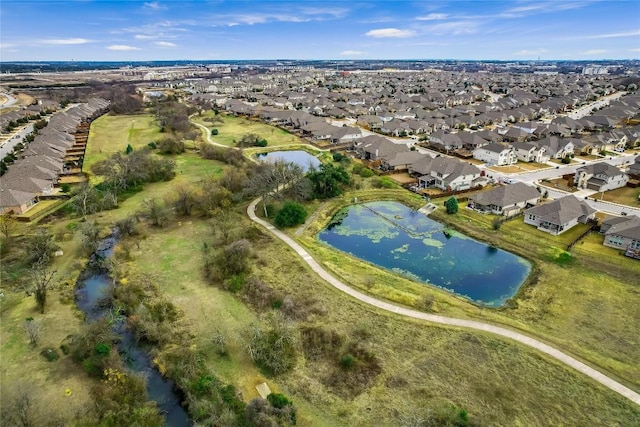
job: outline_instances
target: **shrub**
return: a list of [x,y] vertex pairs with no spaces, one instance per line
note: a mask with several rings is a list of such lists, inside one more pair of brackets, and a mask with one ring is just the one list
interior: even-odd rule
[[392,188],[396,185],[395,184],[390,178],[386,177],[380,177],[378,180],[377,185],[381,188],[385,188],[387,189]]
[[455,214],[457,213],[459,208],[458,203],[455,197],[451,196],[444,204],[446,209],[447,214]]
[[214,128],[212,129],[211,130],[211,135],[213,136],[218,135],[219,132],[218,129]]
[[368,178],[374,176],[375,174],[371,169],[365,168],[364,167],[359,171],[359,175],[364,178]]
[[54,348],[48,347],[43,350],[39,353],[49,362],[52,362],[57,360],[61,357],[60,356],[57,351]]
[[342,161],[343,157],[344,158],[346,157],[342,154],[338,152],[335,153],[334,152],[332,157],[335,162],[339,162]]
[[344,369],[348,369],[352,367],[356,362],[356,358],[350,353],[345,353],[340,360],[340,364]]
[[291,400],[288,399],[285,395],[278,393],[272,393],[267,396],[267,398],[268,402],[274,407],[280,409],[284,408],[286,406],[291,406],[292,404]]
[[71,189],[71,187],[68,183],[64,183],[60,185],[61,192],[65,193],[69,193]]
[[494,217],[492,221],[492,226],[493,230],[498,231],[501,227],[503,222],[502,218],[498,217]]
[[295,202],[287,201],[282,208],[278,212],[275,218],[275,222],[277,226],[281,228],[288,227],[292,227],[301,224],[305,221],[307,216],[307,212],[301,204]]

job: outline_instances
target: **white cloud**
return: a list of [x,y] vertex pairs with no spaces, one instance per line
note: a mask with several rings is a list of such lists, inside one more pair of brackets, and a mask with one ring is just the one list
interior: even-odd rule
[[464,20],[462,21],[455,21],[443,23],[436,24],[425,27],[425,30],[431,33],[438,35],[453,35],[472,34],[477,32],[478,30],[479,23],[475,21],[469,20]]
[[640,48],[632,48],[634,49],[628,49],[632,52],[640,52]]
[[413,37],[415,34],[415,32],[411,30],[392,28],[385,28],[381,29],[377,29],[369,31],[364,35],[377,38],[404,38]]
[[579,53],[582,55],[588,55],[586,56],[595,55],[601,55],[607,52],[607,50],[603,49],[592,49]]
[[226,14],[214,15],[211,20],[223,22],[227,22],[226,26],[247,25],[264,24],[272,22],[285,22],[298,23],[314,21],[322,21],[340,18],[348,14],[348,9],[342,8],[303,7],[302,7],[292,10],[288,9],[281,11],[259,12],[239,14]]
[[141,50],[140,48],[132,46],[126,45],[111,45],[107,47],[108,50],[121,51],[134,51]]
[[152,2],[148,2],[144,3],[144,7],[149,9],[156,10],[162,10],[166,9],[166,6],[161,5],[158,1],[154,1]]
[[547,49],[542,48],[539,48],[535,49],[524,49],[514,53],[513,55],[516,56],[523,56],[527,57],[540,55],[544,53],[548,52]]
[[439,20],[443,20],[448,18],[450,14],[438,13],[430,13],[429,15],[416,17],[416,20],[424,21]]
[[366,53],[362,51],[352,50],[347,50],[340,52],[341,57],[342,56],[361,56],[365,54]]
[[87,39],[81,38],[67,38],[63,39],[46,39],[38,41],[43,44],[52,45],[74,45],[90,43],[92,41]]
[[174,43],[169,42],[165,41],[158,41],[153,44],[159,47],[174,47],[178,46]]
[[635,37],[640,36],[640,30],[636,30],[632,31],[619,33],[613,33],[596,35],[586,36],[582,37],[582,38],[587,39],[593,39],[612,38]]
[[157,37],[158,36],[154,35],[136,34],[134,37],[135,39],[140,40],[149,40],[157,38]]

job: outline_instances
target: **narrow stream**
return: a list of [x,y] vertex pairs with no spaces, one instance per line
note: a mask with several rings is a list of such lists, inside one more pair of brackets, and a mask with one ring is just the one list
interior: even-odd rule
[[[157,402],[159,408],[165,417],[165,426],[170,427],[182,427],[191,425],[187,413],[180,404],[182,398],[176,393],[173,381],[164,378],[153,365],[151,358],[143,344],[139,343],[132,332],[127,329],[123,319],[113,323],[113,329],[118,335],[120,339],[117,345],[118,350],[126,366],[132,371],[145,373],[147,393],[149,399]],[[103,268],[96,268],[100,261],[111,256],[118,239],[117,234],[112,234],[103,240],[80,277],[75,292],[77,306],[85,315],[86,321],[95,321],[110,313],[109,307],[101,303],[105,292],[111,285],[112,279]]]

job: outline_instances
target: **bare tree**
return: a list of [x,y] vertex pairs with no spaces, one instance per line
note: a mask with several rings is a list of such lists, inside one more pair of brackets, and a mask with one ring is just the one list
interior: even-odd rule
[[35,320],[32,318],[28,318],[24,324],[24,328],[29,338],[30,343],[34,348],[38,345],[41,329],[42,331],[42,325],[40,321]]
[[172,199],[172,204],[178,214],[184,216],[190,216],[194,207],[197,205],[198,195],[195,191],[185,184],[180,184],[174,188],[174,193]]
[[168,221],[170,217],[170,212],[163,203],[159,202],[155,199],[145,199],[143,202],[144,213],[149,219],[153,225],[159,227],[163,227]]
[[75,194],[72,204],[76,212],[84,216],[98,211],[100,207],[98,191],[93,187],[87,183],[83,183],[79,188]]
[[48,290],[52,288],[55,275],[57,271],[47,267],[47,259],[42,259],[33,266],[31,271],[32,281],[32,291],[35,295],[36,303],[40,313],[44,313],[46,305],[47,295]]

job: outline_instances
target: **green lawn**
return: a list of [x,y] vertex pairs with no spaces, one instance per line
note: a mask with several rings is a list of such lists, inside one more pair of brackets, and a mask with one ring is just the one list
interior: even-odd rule
[[212,140],[218,143],[229,146],[235,146],[234,142],[240,139],[244,135],[250,133],[254,133],[266,139],[268,143],[268,147],[296,144],[305,144],[306,142],[297,136],[279,128],[265,124],[258,120],[250,120],[244,117],[238,117],[221,114],[217,116],[224,122],[220,123],[214,124],[206,120],[214,117],[214,112],[207,112],[199,116],[194,116],[192,120],[203,125],[210,129],[214,127],[219,131],[218,135],[212,135]]
[[105,159],[117,152],[124,153],[128,144],[137,149],[146,146],[149,142],[157,141],[163,137],[153,115],[149,114],[144,114],[117,116],[106,114],[95,120],[91,125],[83,167],[83,172],[90,172],[92,164]]

